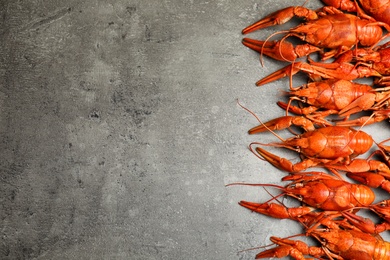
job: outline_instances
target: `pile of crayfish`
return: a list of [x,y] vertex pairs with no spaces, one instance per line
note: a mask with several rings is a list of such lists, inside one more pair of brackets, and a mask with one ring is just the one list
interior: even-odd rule
[[[373,189],[381,189],[390,193],[390,146],[386,144],[390,138],[376,142],[371,136],[363,130],[366,125],[380,122],[390,118],[390,42],[385,42],[390,35],[390,1],[321,0],[327,5],[315,11],[301,6],[291,6],[275,12],[242,30],[243,35],[274,25],[286,23],[295,16],[304,20],[301,24],[288,30],[277,32],[262,40],[243,38],[243,44],[260,54],[262,64],[264,55],[289,64],[259,81],[255,85],[260,86],[288,76],[290,80],[287,102],[276,103],[285,111],[280,117],[264,123],[258,117],[259,125],[249,130],[249,135],[270,131],[281,141],[268,143],[254,142],[249,145],[249,150],[260,159],[265,160],[286,173],[282,180],[290,183],[283,186],[274,184],[232,183],[227,186],[240,185],[259,186],[280,191],[279,195],[272,195],[270,200],[260,203],[240,201],[240,205],[250,210],[270,217],[295,221],[303,227],[302,235],[313,238],[319,243],[313,247],[298,239],[271,237],[274,247],[256,255],[256,259],[289,256],[295,259],[305,259],[306,255],[313,259],[390,259],[390,243],[382,238],[381,233],[390,229],[390,198],[377,203]],[[264,146],[286,148],[299,154],[301,161],[296,163],[269,152]],[[299,72],[305,72],[309,83],[293,88],[293,75]],[[292,208],[285,206],[279,198],[288,196],[298,200],[302,206]],[[276,134],[276,130],[289,130],[294,136],[285,140]],[[365,210],[375,213],[381,221],[375,221],[360,215]],[[372,79],[372,84],[362,84],[360,78]],[[272,41],[271,37],[283,33],[281,40]],[[288,38],[295,38],[302,43],[295,46]],[[361,156],[372,149],[376,150],[367,158]],[[323,169],[323,171],[307,171],[313,167]],[[297,134],[297,127],[303,133]]]

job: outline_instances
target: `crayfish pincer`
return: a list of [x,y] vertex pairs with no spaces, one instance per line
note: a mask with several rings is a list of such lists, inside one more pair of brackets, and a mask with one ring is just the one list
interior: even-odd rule
[[[294,164],[288,160],[277,156],[257,146],[255,155],[266,160],[278,168],[290,172],[300,172],[310,167],[321,166],[326,166],[336,164],[342,164],[349,165],[352,159],[367,152],[372,146],[374,142],[371,136],[364,132],[355,130],[351,128],[336,126],[329,126],[321,128],[309,130],[302,134],[285,140],[281,139],[282,143],[274,143],[264,144],[255,142],[250,145],[250,149],[254,152],[252,146],[255,145],[262,145],[280,147],[289,149],[298,152],[303,158],[302,162]],[[272,130],[286,128],[293,124],[297,124],[296,117],[287,116],[275,119],[251,129],[248,133],[252,134]],[[302,124],[306,123],[304,119]]]

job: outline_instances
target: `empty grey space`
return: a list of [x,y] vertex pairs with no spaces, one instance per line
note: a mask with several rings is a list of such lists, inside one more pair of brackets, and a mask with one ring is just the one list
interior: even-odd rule
[[[203,1],[156,0],[144,1],[118,0],[94,1],[0,0],[0,210],[1,228],[0,259],[253,259],[262,249],[242,251],[254,247],[270,244],[269,237],[273,235],[283,237],[302,232],[300,226],[291,221],[274,219],[253,213],[237,204],[240,200],[260,202],[271,198],[266,191],[258,187],[224,185],[235,182],[270,183],[281,184],[280,180],[285,174],[253,155],[247,145],[255,141],[266,143],[278,140],[271,133],[249,136],[246,131],[259,123],[256,119],[237,104],[238,100],[265,121],[285,114],[275,103],[284,99],[282,91],[288,91],[288,79],[283,79],[259,88],[254,85],[257,80],[286,65],[264,57],[264,67],[260,66],[259,55],[241,44],[243,28],[269,13],[290,5],[302,5],[304,1],[237,1],[229,0]],[[379,141],[388,137],[388,122],[364,128]],[[269,27],[247,37],[265,39],[272,33],[293,26]],[[297,162],[299,157],[282,149],[272,150]],[[305,5],[311,9],[321,6],[321,2],[312,0]],[[293,85],[301,84],[306,80],[297,78]],[[288,131],[280,131],[283,137],[292,136]]]

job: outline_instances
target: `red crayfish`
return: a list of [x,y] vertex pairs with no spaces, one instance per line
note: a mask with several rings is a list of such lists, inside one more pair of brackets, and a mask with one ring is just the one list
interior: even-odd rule
[[[320,259],[324,257],[331,259],[336,259],[345,260],[349,259],[370,260],[384,260],[390,258],[390,243],[376,237],[353,228],[349,229],[350,225],[345,225],[341,222],[336,222],[331,219],[335,217],[331,215],[320,218],[316,218],[318,222],[307,228],[306,235],[315,238],[322,246],[309,246],[302,241],[273,237],[270,238],[272,242],[278,246],[274,248],[264,251],[256,255],[256,259],[269,258],[274,257],[281,258],[286,256],[290,256],[297,260],[306,259],[304,255],[308,255]],[[320,228],[321,225],[326,228]]]
[[364,132],[355,130],[351,128],[336,126],[329,126],[317,129],[314,128],[310,120],[300,117],[284,116],[260,125],[249,130],[249,134],[253,134],[270,130],[284,129],[292,125],[299,125],[304,127],[307,131],[300,135],[284,140],[280,143],[274,143],[264,144],[256,142],[252,143],[250,147],[253,152],[252,146],[256,144],[286,148],[298,152],[303,158],[302,162],[294,164],[288,160],[277,156],[257,146],[256,151],[258,155],[280,169],[290,172],[299,172],[311,167],[332,165],[339,163],[349,165],[356,156],[366,153],[370,149],[374,142],[371,136]]
[[[390,0],[357,0],[360,4],[363,9],[366,13],[374,18],[378,21],[381,21],[390,24]],[[361,8],[356,3],[356,1],[348,0],[321,0],[326,4],[332,6],[336,8],[350,12],[356,12],[362,14],[362,13],[359,9]]]
[[[244,39],[243,43],[247,46],[280,60],[292,61],[299,57],[305,56],[311,53],[319,50],[323,52],[326,48],[331,50],[321,55],[325,58],[329,58],[340,54],[350,49],[358,43],[363,46],[372,46],[378,43],[384,38],[381,26],[390,31],[390,26],[386,23],[369,20],[350,14],[346,14],[339,10],[333,7],[325,7],[318,11],[314,11],[301,6],[291,6],[273,13],[253,24],[243,29],[242,33],[246,34],[272,25],[285,23],[295,16],[303,17],[307,20],[305,23],[286,31],[286,35],[280,42],[273,42],[266,44],[267,41],[263,41],[256,42],[249,39]],[[289,44],[282,44],[283,40],[290,36],[294,36],[310,44],[311,45],[303,45],[296,48]]]

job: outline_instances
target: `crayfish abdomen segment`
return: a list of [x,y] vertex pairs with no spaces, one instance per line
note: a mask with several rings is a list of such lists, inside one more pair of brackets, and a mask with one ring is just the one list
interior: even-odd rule
[[374,142],[371,136],[364,132],[351,129],[351,134],[350,132],[351,140],[351,147],[353,148],[354,152],[353,157],[364,153],[368,151],[372,146]]
[[390,243],[388,242],[382,241],[378,241],[375,248],[374,253],[374,259],[389,259],[390,257]]
[[357,36],[360,43],[364,46],[372,46],[377,43],[379,42],[382,37],[383,33],[383,31],[381,27],[367,20],[362,20],[358,19],[360,20],[356,20],[357,32]]
[[[375,198],[375,194],[369,187],[365,185],[356,184],[349,187],[348,186],[350,197],[348,203],[349,203],[348,207],[351,207],[351,203],[352,204],[356,206],[366,206],[370,205],[374,202]],[[345,194],[340,192],[335,194],[335,200],[339,201],[340,205],[341,205],[340,201],[342,201]]]

